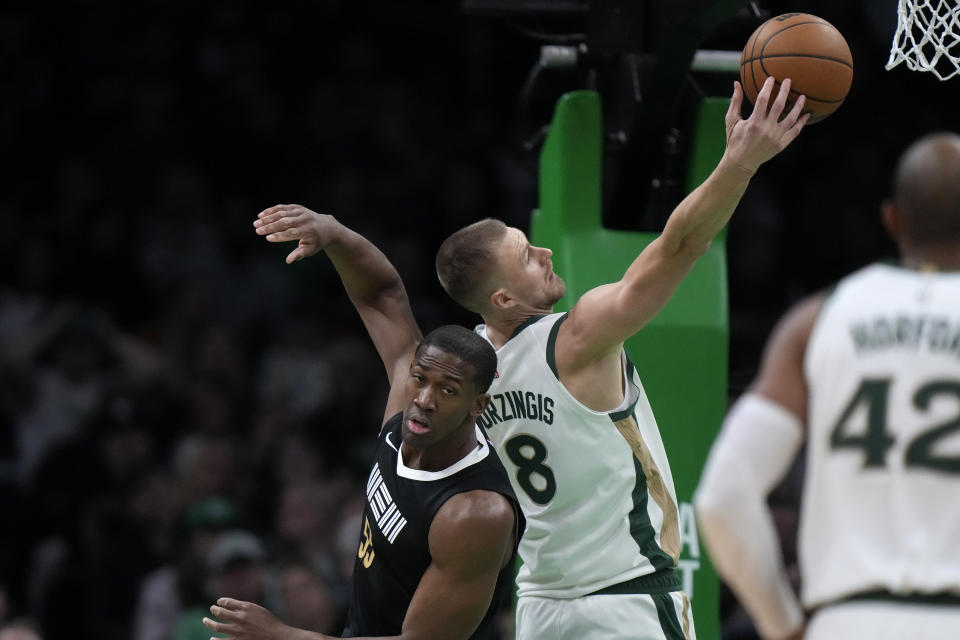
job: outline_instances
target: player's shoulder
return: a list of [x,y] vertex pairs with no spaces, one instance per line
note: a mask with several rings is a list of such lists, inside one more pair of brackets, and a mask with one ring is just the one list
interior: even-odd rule
[[440,519],[449,526],[457,527],[483,525],[497,526],[498,523],[508,522],[512,523],[514,516],[514,509],[509,499],[500,492],[490,489],[475,489],[458,493],[446,500],[437,513],[435,520]]
[[514,530],[516,515],[514,507],[506,496],[496,491],[484,489],[476,489],[455,494],[445,501],[435,516],[430,529],[431,540],[460,539],[494,540],[503,538]]
[[788,310],[784,316],[782,324],[793,327],[797,330],[805,330],[809,333],[830,297],[831,297],[831,289],[823,289],[807,296],[794,303]]
[[430,527],[428,541],[431,555],[435,563],[456,565],[465,570],[486,571],[492,566],[502,567],[509,557],[518,537],[517,515],[510,501],[500,493],[488,490],[478,489],[457,494],[448,499],[436,514]]
[[385,420],[379,432],[379,438],[385,440],[392,448],[396,449],[397,445],[391,440],[390,433],[396,430],[401,426],[403,414],[403,411],[397,411]]
[[808,295],[795,303],[782,315],[773,330],[767,345],[764,360],[784,358],[796,358],[801,359],[814,328],[830,295],[829,290],[824,290]]

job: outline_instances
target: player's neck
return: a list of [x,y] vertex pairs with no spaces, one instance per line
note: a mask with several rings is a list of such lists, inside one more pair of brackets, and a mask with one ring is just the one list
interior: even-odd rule
[[528,309],[520,313],[505,315],[501,317],[494,317],[487,315],[481,315],[486,327],[487,337],[496,350],[505,344],[513,336],[518,327],[534,318],[553,313],[552,309],[532,310]]
[[907,268],[920,271],[960,271],[960,247],[952,246],[925,248],[921,251],[904,251],[900,263]]
[[426,471],[441,471],[455,464],[466,456],[478,446],[475,426],[472,421],[469,425],[465,425],[445,440],[425,449],[420,449],[409,445],[405,442],[401,444],[400,453],[404,465],[411,469]]
[[502,319],[484,318],[483,321],[487,328],[487,338],[493,346],[494,349],[498,349],[504,345],[513,335],[519,326],[534,316],[523,318],[506,320]]
[[507,322],[484,318],[486,330],[486,336],[495,349],[501,348],[512,335],[517,326],[521,324],[520,322]]

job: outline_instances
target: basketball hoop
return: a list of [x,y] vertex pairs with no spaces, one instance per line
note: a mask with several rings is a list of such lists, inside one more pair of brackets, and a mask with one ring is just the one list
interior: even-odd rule
[[898,23],[886,69],[890,70],[903,61],[910,70],[932,72],[941,80],[946,80],[960,74],[960,0],[898,0]]

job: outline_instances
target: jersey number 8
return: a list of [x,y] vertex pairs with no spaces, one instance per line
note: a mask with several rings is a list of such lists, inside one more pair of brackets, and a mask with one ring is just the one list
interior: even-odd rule
[[[517,468],[516,476],[518,484],[535,504],[544,505],[550,502],[556,492],[556,482],[554,474],[551,468],[543,463],[548,455],[545,445],[538,439],[527,434],[520,434],[507,441],[504,448],[509,458]],[[534,475],[539,476],[543,481],[536,483],[544,486],[536,487],[532,479]]]

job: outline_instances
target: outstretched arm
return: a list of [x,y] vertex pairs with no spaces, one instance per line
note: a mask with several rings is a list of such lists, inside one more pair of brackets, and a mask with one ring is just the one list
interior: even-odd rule
[[624,341],[639,330],[661,310],[715,236],[727,223],[745,191],[750,179],[761,164],[776,155],[795,139],[808,119],[808,114],[801,115],[805,99],[802,95],[781,121],[790,88],[790,80],[785,80],[774,99],[774,79],[768,78],[758,95],[753,113],[746,121],[739,116],[744,93],[737,82],[725,120],[726,149],[719,163],[707,179],[685,198],[673,211],[661,235],[647,246],[632,263],[620,281],[598,287],[584,294],[572,310],[561,331],[560,340],[565,342],[567,370],[575,372],[617,352]]
[[802,638],[803,610],[789,583],[772,515],[767,504],[767,495],[780,482],[795,458],[803,440],[806,415],[807,389],[803,372],[804,355],[812,328],[822,306],[823,297],[817,296],[797,305],[778,325],[767,347],[759,375],[749,390],[731,409],[713,446],[694,498],[700,529],[718,573],[731,588],[754,621],[763,639]]
[[402,280],[394,267],[380,250],[367,239],[343,225],[332,216],[319,214],[299,205],[276,205],[261,212],[254,224],[257,233],[271,242],[297,242],[297,247],[291,251],[285,260],[289,264],[323,251],[327,254],[341,278],[348,296],[358,312],[386,368],[391,388],[386,414],[391,415],[398,410],[399,404],[394,389],[403,385],[394,385],[395,381],[404,379],[414,351],[422,336],[414,318]]
[[[432,561],[422,577],[408,608],[400,635],[390,637],[398,640],[466,640],[476,630],[492,600],[499,572],[510,559],[515,542],[516,526],[513,509],[504,497],[491,491],[478,490],[455,495],[442,506],[431,525],[428,538]],[[294,628],[283,624],[264,608],[252,603],[221,598],[209,610],[224,622],[204,618],[203,623],[212,631],[223,633],[236,640],[331,640],[330,636]],[[389,640],[385,638],[359,638],[356,640]]]

